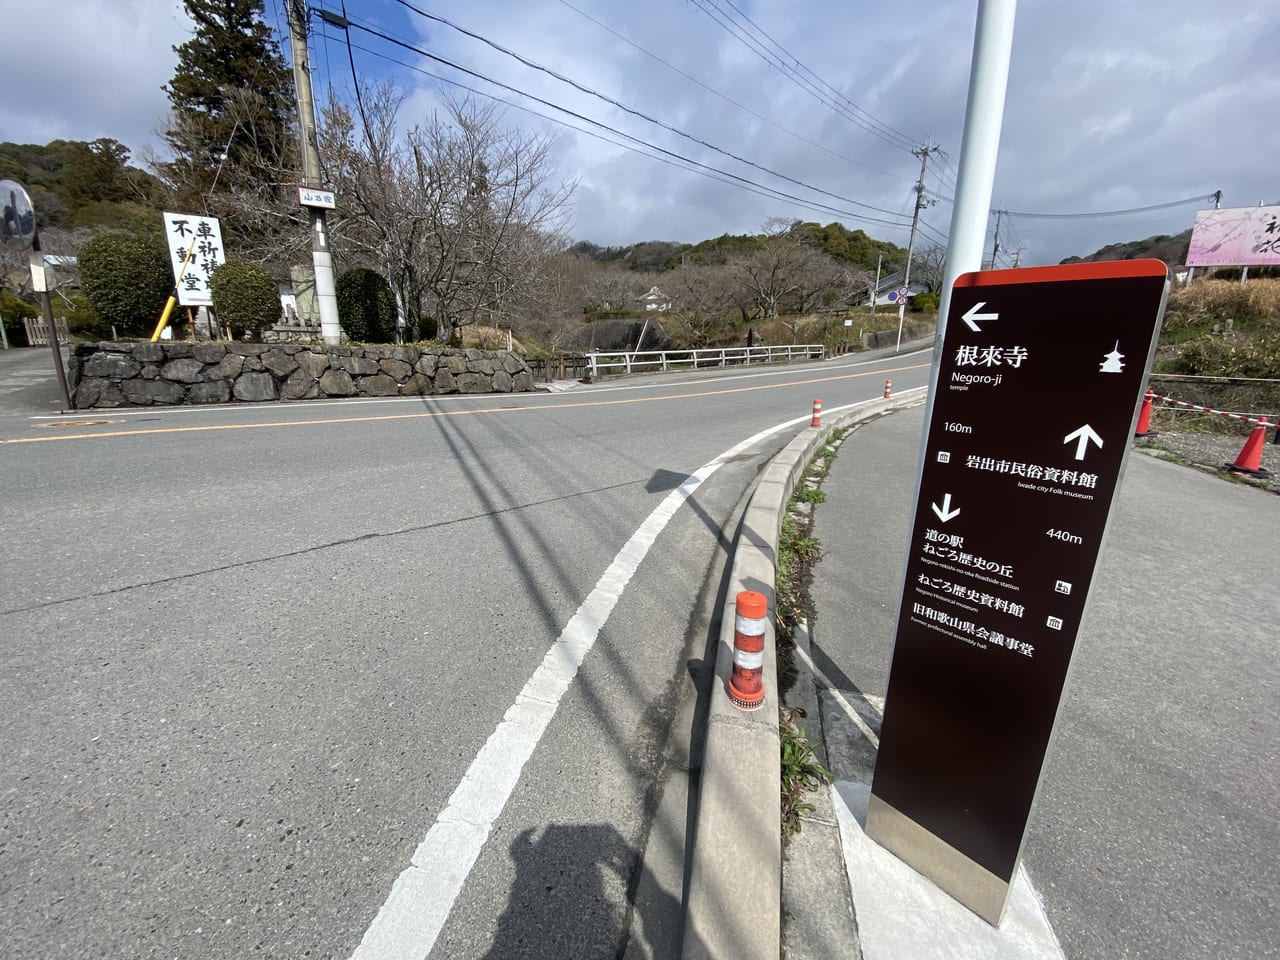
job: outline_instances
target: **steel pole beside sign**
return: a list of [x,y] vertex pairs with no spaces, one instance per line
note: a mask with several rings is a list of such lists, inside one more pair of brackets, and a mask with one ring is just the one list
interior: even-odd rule
[[1157,260],[1142,260],[964,274],[953,287],[926,436],[866,833],[988,921],[998,925],[1022,849],[1101,544],[1129,449],[1160,327],[1168,285],[1168,268]]

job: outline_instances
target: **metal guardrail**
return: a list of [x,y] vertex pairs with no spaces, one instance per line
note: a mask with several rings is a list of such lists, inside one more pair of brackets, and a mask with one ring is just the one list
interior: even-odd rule
[[631,352],[595,352],[586,354],[590,375],[594,378],[604,373],[621,371],[627,373],[660,370],[664,372],[674,369],[694,369],[742,364],[788,362],[795,360],[818,360],[826,358],[826,347],[822,344],[794,344],[780,346],[730,347],[707,349],[685,349]]

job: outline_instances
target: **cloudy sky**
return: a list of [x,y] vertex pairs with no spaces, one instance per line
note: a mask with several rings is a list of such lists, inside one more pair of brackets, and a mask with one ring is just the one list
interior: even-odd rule
[[[416,91],[402,120],[408,125],[423,116],[444,85],[421,69],[562,119],[568,118],[377,37],[379,32],[597,121],[640,140],[756,184],[733,186],[507,107],[507,122],[554,130],[561,175],[578,179],[570,227],[573,237],[611,245],[658,238],[691,242],[718,234],[757,231],[771,216],[843,223],[905,246],[918,162],[911,149],[929,141],[943,152],[930,158],[926,189],[941,200],[924,213],[924,241],[947,235],[960,148],[977,0],[649,0],[643,4],[601,0],[346,0],[360,81],[390,78]],[[1189,0],[1020,0],[992,207],[1025,213],[1080,214],[1153,206],[1223,192],[1224,207],[1279,202],[1280,5],[1273,0],[1244,0],[1218,5]],[[10,85],[0,104],[0,139],[20,142],[115,137],[135,150],[158,146],[153,129],[168,107],[162,88],[177,63],[171,48],[191,34],[179,0],[3,0],[10,43],[10,73],[34,79],[25,93]],[[1003,262],[1051,263],[1105,244],[1188,228],[1205,199],[1165,210],[1099,218],[1001,217]],[[316,87],[349,94],[353,84],[342,32],[316,27],[310,40]],[[416,11],[438,15],[685,134],[685,138],[540,72]],[[283,0],[265,0],[266,20],[284,30]],[[313,5],[341,10],[341,0],[313,0]]]

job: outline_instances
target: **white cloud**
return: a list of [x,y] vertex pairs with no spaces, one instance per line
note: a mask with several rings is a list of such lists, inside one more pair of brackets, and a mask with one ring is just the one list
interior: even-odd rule
[[[770,215],[837,221],[904,244],[907,230],[856,218],[894,219],[852,203],[908,212],[918,161],[881,125],[840,116],[711,20],[694,0],[620,4],[606,0],[437,0],[428,8],[705,141],[846,199],[814,194],[646,122],[385,0],[362,0],[347,9],[356,20],[692,159],[843,211],[835,214],[753,195],[569,131],[559,132],[562,175],[582,178],[573,217],[575,237],[608,244],[659,238],[687,240],[756,229]],[[1226,15],[1206,10],[1201,0],[1023,0],[1019,7],[993,203],[1020,211],[1075,212],[1148,205],[1222,189],[1228,205],[1280,199],[1273,174],[1280,129],[1269,122],[1279,90],[1272,69],[1280,42],[1280,8],[1271,0],[1239,0]],[[849,102],[917,142],[928,135],[946,150],[952,169],[929,171],[929,189],[950,196],[959,155],[976,5],[933,0],[867,5],[828,0],[739,1],[761,30],[741,25],[761,49],[780,43],[808,84],[831,83],[822,98]],[[23,75],[41,79],[39,96],[0,104],[0,129],[6,139],[115,137],[136,148],[146,141],[168,104],[161,88],[173,72],[172,46],[189,34],[178,0],[47,0],[16,5],[7,18],[29,42],[19,46]],[[1101,220],[1013,220],[1009,231],[1029,262],[1047,262],[1153,232],[1177,232],[1193,222],[1194,205],[1162,213]],[[358,51],[355,60],[364,79],[390,75],[427,87],[408,101],[405,122],[423,117],[435,101],[434,82]],[[316,37],[313,61],[319,86],[351,87],[344,46]],[[723,95],[716,96],[578,14],[569,3]],[[353,28],[352,40],[402,60],[416,57]],[[934,229],[946,231],[951,208],[941,205],[925,214]],[[801,136],[801,140],[726,103],[726,96]],[[547,124],[510,110],[511,124]],[[279,0],[267,0],[268,19],[276,18]],[[424,68],[447,74],[447,67],[423,61]]]
[[153,131],[169,105],[162,87],[172,77],[175,58],[171,48],[189,38],[191,25],[175,0],[45,0],[39,3],[7,3],[5,12],[7,73],[27,78],[28,83],[8,85],[8,92],[0,101],[0,131],[5,139],[42,144],[52,139],[91,140],[102,136],[117,139],[136,151],[154,140]]

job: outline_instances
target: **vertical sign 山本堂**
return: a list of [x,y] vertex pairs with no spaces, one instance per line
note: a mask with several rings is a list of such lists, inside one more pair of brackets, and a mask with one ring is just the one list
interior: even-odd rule
[[1168,268],[1159,261],[1141,260],[965,274],[953,288],[926,437],[866,833],[993,924],[998,924],[1019,858],[1111,507],[1129,448],[1160,326],[1168,284]]

